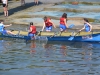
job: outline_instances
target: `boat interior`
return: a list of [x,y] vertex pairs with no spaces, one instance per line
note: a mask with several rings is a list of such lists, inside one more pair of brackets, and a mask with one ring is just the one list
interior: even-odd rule
[[[49,32],[41,31],[36,33],[38,34],[36,35],[41,36],[75,36],[73,35],[77,36],[81,36],[95,34],[100,33],[100,32],[92,32],[94,31],[90,32],[82,32],[84,31],[78,32]],[[13,33],[21,35],[28,35],[28,32],[26,31],[12,31]]]

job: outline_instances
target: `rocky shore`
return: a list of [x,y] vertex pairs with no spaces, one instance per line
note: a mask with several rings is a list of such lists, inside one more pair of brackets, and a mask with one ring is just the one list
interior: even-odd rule
[[[63,12],[67,12],[65,13],[69,12],[73,13],[73,12],[77,13],[76,12],[80,13],[79,12],[87,13],[85,12],[91,12],[95,10],[96,12],[100,12],[99,7],[97,8],[94,6],[93,8],[92,4],[90,8],[89,6],[85,7],[83,6],[82,8],[82,4],[79,8],[79,6],[76,6],[74,7],[74,6],[70,4],[71,8],[67,7],[69,6],[68,2],[70,3],[69,0],[56,0],[58,1],[54,0],[41,0],[39,1],[39,5],[35,6],[33,0],[26,0],[26,2],[25,6],[21,6],[21,5],[20,1],[12,0],[14,1],[9,1],[9,17],[4,17],[3,12],[2,6],[0,6],[0,17],[1,15],[0,19],[4,19],[6,23],[12,23],[18,25],[18,24],[23,25],[28,25],[30,21],[31,22],[35,22],[34,23],[38,28],[40,25],[40,28],[43,24],[43,18],[44,16],[48,16],[51,17],[52,20],[57,27],[59,26],[59,18],[62,14]],[[77,29],[83,26],[83,17],[81,16],[68,16],[68,25],[73,24],[75,24],[75,29]],[[92,26],[93,24],[93,29],[100,29],[100,27],[99,23],[94,22],[95,18],[91,18],[90,16],[89,21],[90,19]],[[85,0],[83,1],[86,1],[85,4],[88,1],[88,3],[89,5],[89,3],[96,5],[99,5],[100,4],[99,0],[97,3],[96,1],[94,2],[91,1],[92,2],[89,2],[89,0],[87,0],[87,1]],[[67,4],[66,8],[59,8],[59,6],[57,6],[57,5],[61,4],[59,5],[66,4]],[[81,4],[83,0],[81,1],[81,0],[80,1]],[[56,6],[58,7],[56,8],[55,8]],[[94,10],[91,10],[93,9],[94,7]],[[84,8],[84,12],[83,10]],[[76,8],[75,7],[78,7]],[[92,9],[91,8],[92,6]],[[77,9],[78,8],[78,11]],[[57,14],[58,13],[60,14]]]

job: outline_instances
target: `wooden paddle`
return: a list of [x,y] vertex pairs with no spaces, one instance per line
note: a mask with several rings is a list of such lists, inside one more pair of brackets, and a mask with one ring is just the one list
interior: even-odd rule
[[69,38],[67,39],[70,41],[72,41],[76,35],[80,33],[82,31],[77,32],[74,36],[72,36]]

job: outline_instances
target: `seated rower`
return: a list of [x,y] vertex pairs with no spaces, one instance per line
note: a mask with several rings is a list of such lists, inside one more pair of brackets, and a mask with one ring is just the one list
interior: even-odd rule
[[84,27],[78,31],[81,31],[85,29],[86,32],[91,32],[92,28],[92,26],[89,22],[88,19],[84,18]]
[[65,33],[68,27],[66,20],[67,22],[67,14],[65,13],[63,13],[62,17],[60,19],[60,23],[59,28],[60,26],[60,31],[63,32],[64,31]]
[[33,22],[30,22],[30,26],[28,32],[28,36],[29,36],[33,39],[34,39],[36,32],[36,26],[33,25]]
[[2,20],[0,20],[0,33],[5,34],[9,34],[16,35],[16,34],[11,32],[11,31],[5,29],[5,27],[8,27],[12,25],[13,24],[8,25],[4,25],[4,21]]
[[47,32],[48,32],[52,31],[52,27],[56,28],[56,27],[53,23],[50,18],[45,16],[44,19],[44,24],[42,28],[42,32],[44,29],[45,28]]

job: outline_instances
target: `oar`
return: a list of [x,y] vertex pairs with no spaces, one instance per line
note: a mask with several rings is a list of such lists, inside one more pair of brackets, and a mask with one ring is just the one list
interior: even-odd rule
[[71,24],[67,27],[70,28],[72,28],[76,25],[72,24]]
[[[75,25],[74,24],[70,24],[68,27],[68,29],[70,29],[74,27]],[[60,33],[60,37],[61,35],[63,31],[61,31]]]
[[80,33],[82,31],[77,32],[74,36],[72,36],[69,38],[67,39],[70,41],[72,41],[76,35]]
[[[60,37],[63,31],[59,31],[61,32],[59,33],[54,32],[56,33],[50,37],[53,37],[57,35],[60,34]],[[74,27],[76,25],[72,24],[71,24],[67,27],[70,29]]]

